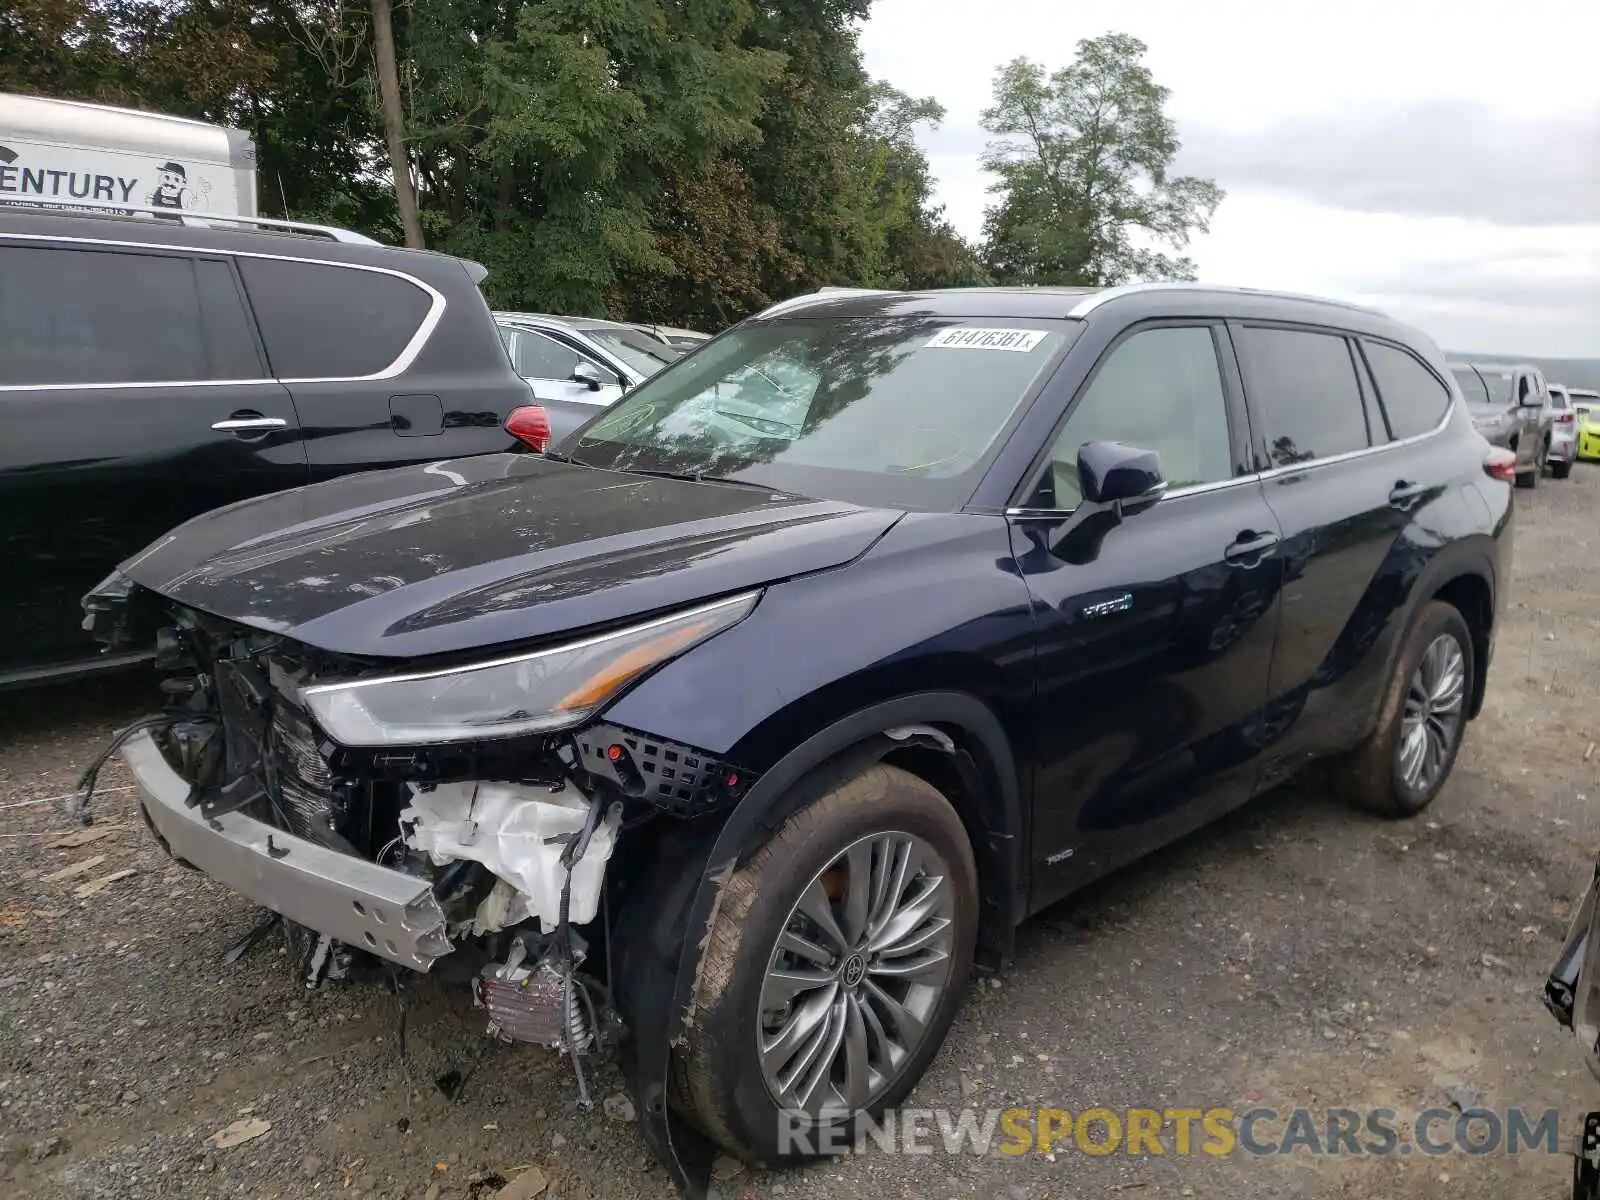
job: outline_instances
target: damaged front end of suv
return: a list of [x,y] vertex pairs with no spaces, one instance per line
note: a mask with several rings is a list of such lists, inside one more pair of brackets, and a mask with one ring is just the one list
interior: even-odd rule
[[[542,1045],[572,1058],[580,1106],[589,1106],[584,1057],[623,1045],[626,1033],[663,1021],[675,983],[682,918],[661,892],[675,890],[679,909],[692,899],[717,824],[752,781],[740,767],[698,750],[606,723],[599,715],[608,701],[638,677],[746,618],[760,598],[758,589],[498,658],[398,672],[393,663],[334,653],[174,601],[118,573],[85,598],[86,627],[109,646],[154,642],[165,706],[122,732],[87,777],[77,813],[85,822],[98,768],[119,748],[140,787],[144,820],[171,856],[272,911],[254,937],[281,926],[304,984],[395,979],[397,966],[470,986],[491,1039]],[[671,1142],[661,1080],[653,1084],[631,1071],[647,1135],[687,1193],[703,1191],[704,1165],[685,1164]]]

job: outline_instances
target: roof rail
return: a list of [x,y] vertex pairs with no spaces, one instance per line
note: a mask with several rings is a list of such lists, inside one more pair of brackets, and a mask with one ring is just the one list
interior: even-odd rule
[[851,295],[858,296],[889,295],[896,294],[891,290],[837,286],[824,286],[813,292],[791,297],[773,304],[756,314],[754,319],[761,319],[806,306],[807,304],[828,298]]
[[0,202],[0,207],[35,208],[58,215],[73,215],[89,217],[127,215],[137,213],[176,219],[186,226],[204,228],[220,225],[241,225],[320,235],[338,243],[372,245],[382,245],[377,240],[356,232],[332,226],[290,220],[230,214],[197,213],[192,211],[99,201],[71,199],[65,201],[8,199]]
[[1184,291],[1254,295],[1318,303],[1387,318],[1386,313],[1374,308],[1328,297],[1266,289],[1185,281],[1152,281],[1115,285],[1090,292],[1067,313],[1068,318],[1081,319],[1105,303],[1126,295],[1152,291]]

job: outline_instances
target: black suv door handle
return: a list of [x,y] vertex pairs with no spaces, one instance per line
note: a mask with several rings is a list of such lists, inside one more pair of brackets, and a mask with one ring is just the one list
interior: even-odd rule
[[1423,485],[1404,480],[1396,482],[1389,495],[1389,502],[1391,506],[1402,509],[1410,508],[1427,490]]
[[211,429],[220,432],[231,432],[240,437],[259,436],[277,429],[287,428],[288,423],[286,419],[266,416],[255,410],[236,410],[229,418],[212,423]]
[[1253,567],[1259,564],[1267,554],[1280,540],[1277,534],[1268,532],[1244,531],[1224,550],[1224,559],[1229,565],[1245,568]]

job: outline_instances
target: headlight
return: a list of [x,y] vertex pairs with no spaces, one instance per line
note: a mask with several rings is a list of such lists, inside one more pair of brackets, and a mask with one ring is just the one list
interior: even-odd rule
[[301,690],[301,697],[323,728],[337,741],[348,746],[412,745],[473,740],[549,731],[578,725],[590,718],[630,681],[744,618],[754,607],[760,593],[751,592],[632,627],[558,647],[459,668],[311,686]]

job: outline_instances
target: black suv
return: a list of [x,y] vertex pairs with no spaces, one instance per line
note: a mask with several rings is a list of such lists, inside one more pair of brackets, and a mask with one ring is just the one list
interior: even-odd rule
[[1441,789],[1482,700],[1509,563],[1514,461],[1476,434],[1440,352],[1418,332],[1369,310],[1280,295],[1167,284],[1086,292],[1040,289],[822,295],[778,304],[648,379],[546,455],[481,456],[440,471],[379,472],[201,516],[132,559],[85,601],[92,625],[114,646],[158,644],[172,705],[123,737],[149,822],[174,855],[283,916],[309,983],[388,962],[472,979],[496,1035],[560,1047],[576,1062],[620,1027],[646,1136],[686,1187],[702,1186],[713,1145],[756,1160],[838,1151],[855,1122],[903,1099],[939,1049],[975,962],[1005,963],[1019,920],[1243,802],[1316,759],[1329,759],[1354,802],[1394,818],[1419,813]]
[[80,628],[77,599],[119,561],[184,519],[234,501],[355,471],[507,449],[517,444],[502,424],[531,394],[512,369],[478,287],[483,268],[442,255],[393,249],[344,231],[270,220],[207,218],[210,228],[169,220],[0,206],[0,649],[0,687],[110,666]]

